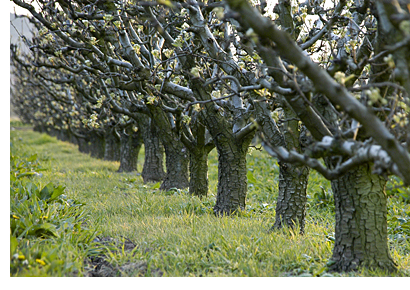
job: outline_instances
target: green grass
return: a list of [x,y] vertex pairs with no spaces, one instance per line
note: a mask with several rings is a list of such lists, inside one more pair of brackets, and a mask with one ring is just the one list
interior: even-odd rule
[[[99,237],[111,237],[119,240],[128,239],[138,246],[131,251],[117,250],[107,251],[107,261],[112,264],[119,265],[136,261],[146,261],[148,269],[145,276],[155,275],[157,268],[166,276],[285,276],[289,275],[338,276],[389,276],[385,272],[364,269],[359,273],[330,274],[326,272],[326,264],[332,254],[334,230],[334,215],[331,198],[325,195],[330,192],[330,183],[312,171],[310,177],[308,191],[309,197],[305,235],[301,236],[297,231],[286,230],[272,233],[268,232],[274,221],[278,173],[277,163],[264,152],[254,151],[248,157],[248,193],[246,209],[237,216],[218,218],[212,214],[212,208],[215,202],[217,175],[217,157],[215,151],[211,152],[209,159],[209,173],[210,185],[208,197],[203,199],[189,196],[186,190],[164,192],[158,190],[158,184],[143,184],[141,177],[134,173],[116,173],[120,163],[94,159],[85,154],[79,153],[75,145],[58,141],[52,137],[30,131],[11,131],[11,141],[27,144],[27,150],[38,155],[43,167],[47,168],[42,177],[33,177],[44,185],[49,182],[66,187],[66,194],[71,198],[81,201],[90,215],[86,226],[99,229]],[[390,235],[391,254],[398,264],[400,272],[396,275],[409,275],[410,267],[410,241],[403,231],[404,240]],[[402,209],[407,206],[401,201],[389,199],[390,206]],[[139,157],[138,171],[142,171],[143,149]]]

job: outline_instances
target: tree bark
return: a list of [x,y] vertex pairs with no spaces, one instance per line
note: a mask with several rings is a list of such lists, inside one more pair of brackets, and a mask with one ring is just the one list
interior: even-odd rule
[[211,138],[210,139],[207,133],[202,114],[198,113],[193,115],[190,124],[191,131],[187,133],[193,141],[189,141],[188,138],[181,138],[186,147],[189,151],[189,171],[190,175],[189,184],[189,194],[201,197],[207,196],[208,188],[208,156],[210,152],[215,146]]
[[330,270],[340,272],[357,270],[359,266],[363,266],[371,268],[380,268],[389,271],[396,271],[396,265],[390,255],[387,240],[387,198],[385,192],[385,187],[386,181],[383,177],[371,173],[371,166],[367,164],[359,167],[331,183],[335,199],[336,222],[335,233],[335,244],[331,261]]
[[[247,180],[246,155],[250,144],[255,134],[255,130],[243,131],[239,126],[236,132],[233,131],[233,123],[219,113],[212,101],[205,103],[201,112],[205,124],[211,135],[218,152],[218,182],[217,199],[214,208],[214,212],[217,216],[224,215],[229,215],[240,209],[245,209],[245,205],[247,190]],[[190,81],[192,81],[194,94],[198,100],[205,101],[211,99],[210,95],[203,86],[201,80],[195,78]],[[239,132],[247,132],[240,135]]]
[[281,229],[284,225],[288,227],[293,228],[298,225],[302,234],[304,232],[306,211],[306,206],[307,198],[306,193],[308,181],[309,170],[306,166],[298,167],[292,164],[279,162],[279,183],[275,222],[273,228],[274,229]]
[[157,182],[162,181],[165,175],[163,162],[164,156],[164,149],[162,145],[158,136],[158,132],[152,123],[152,120],[147,116],[142,114],[138,114],[139,118],[137,119],[138,127],[143,139],[145,154],[143,169],[141,175],[143,179],[144,183],[151,182]]
[[91,150],[89,144],[89,140],[86,138],[77,137],[77,141],[79,150],[82,154],[83,153],[89,154]]
[[113,161],[119,161],[120,157],[120,148],[121,146],[120,141],[118,137],[114,135],[115,133],[113,128],[110,128],[105,135],[105,145],[104,160]]
[[[306,194],[309,173],[309,169],[305,166],[299,167],[293,164],[283,162],[279,162],[279,172],[278,195],[276,209],[275,223],[271,229],[280,229],[284,226],[292,228],[297,224],[300,228],[300,233],[304,232],[306,209],[306,203],[307,199]],[[281,131],[272,118],[266,103],[262,102],[255,103],[258,114],[258,122],[261,127],[264,137],[270,144],[277,147],[282,146],[291,149],[301,150],[299,139],[300,133],[297,120],[286,121],[284,123]],[[284,118],[289,120],[294,119],[296,115],[285,102],[283,103],[284,111]]]
[[102,159],[104,158],[105,148],[105,144],[104,137],[99,135],[97,132],[91,131],[90,134],[90,138],[91,146],[90,144],[91,157]]
[[117,172],[128,172],[137,171],[138,156],[143,142],[141,134],[139,130],[135,132],[131,129],[126,130],[120,133],[121,138],[120,141],[121,142],[120,149],[120,166]]
[[204,148],[200,148],[194,152],[192,151],[189,152],[189,171],[190,175],[189,182],[189,194],[201,197],[207,196],[208,188],[208,157],[209,151]]
[[248,146],[251,141],[253,136],[250,136],[246,142],[240,142],[237,145],[234,139],[219,135],[215,141],[218,153],[218,182],[217,199],[214,208],[214,213],[219,216],[222,215],[230,215],[239,209],[244,210],[245,206],[247,191],[247,176],[246,157]]
[[[306,193],[308,182],[309,172],[309,168],[305,166],[298,167],[294,164],[279,162],[279,186],[276,210],[275,222],[273,228],[280,229],[285,225],[288,227],[292,228],[297,225],[300,227],[300,232],[304,233],[306,210],[307,195]],[[284,116],[285,120],[290,120],[283,122],[282,130],[286,148],[295,150],[302,154],[301,142],[300,144],[300,129],[296,115],[287,103],[283,105]]]
[[[372,174],[371,164],[364,164],[348,172],[340,178],[331,181],[332,190],[334,195],[336,220],[335,229],[335,243],[331,260],[330,270],[340,272],[357,270],[359,266],[374,267],[378,267],[391,271],[396,271],[396,266],[389,253],[387,241],[387,198],[385,194],[385,188],[386,180],[382,177],[378,175]],[[338,125],[335,110],[326,101],[321,95],[317,95],[312,99],[320,113],[334,126]],[[325,162],[328,168],[334,168],[333,161],[328,158],[324,158]],[[360,131],[358,137],[360,139]]]
[[179,140],[175,140],[175,144],[164,144],[166,160],[166,174],[160,187],[161,190],[169,190],[172,188],[176,188],[180,189],[187,188],[189,184],[188,179],[188,162],[189,162],[187,150]]
[[172,188],[182,189],[188,187],[188,152],[184,145],[175,131],[175,121],[172,114],[166,112],[160,108],[159,104],[152,105],[147,105],[151,113],[150,117],[154,124],[165,150],[166,162],[166,173],[164,178],[160,187],[161,190],[169,190]]

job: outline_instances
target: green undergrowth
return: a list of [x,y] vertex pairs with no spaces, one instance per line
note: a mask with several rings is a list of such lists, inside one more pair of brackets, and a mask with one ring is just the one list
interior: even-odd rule
[[87,214],[82,203],[65,195],[65,187],[61,185],[56,185],[51,182],[45,184],[41,177],[48,170],[42,167],[42,162],[48,158],[41,158],[36,154],[30,154],[22,143],[22,139],[16,140],[12,138],[10,147],[10,276],[65,276],[82,275],[83,260],[88,257],[99,255],[104,249],[92,241],[96,238],[96,230],[87,228],[85,224],[87,220]]
[[[99,238],[109,237],[121,242],[130,241],[136,246],[131,250],[112,248],[105,253],[105,259],[112,265],[120,266],[139,261],[146,261],[146,271],[136,275],[155,276],[160,272],[164,276],[372,276],[389,276],[385,272],[364,269],[360,272],[339,274],[327,272],[326,264],[331,257],[334,240],[334,206],[329,182],[312,171],[309,178],[307,219],[304,236],[296,230],[269,231],[274,221],[278,179],[278,164],[263,151],[254,150],[248,156],[248,192],[246,209],[235,216],[218,218],[213,215],[212,208],[215,203],[217,176],[217,156],[215,150],[209,155],[209,195],[202,199],[188,195],[187,190],[159,191],[159,183],[144,184],[139,173],[116,173],[120,163],[94,159],[87,155],[79,153],[75,145],[58,141],[52,137],[30,131],[13,131],[10,138],[24,144],[30,152],[36,153],[46,171],[31,178],[44,184],[51,182],[57,186],[64,185],[67,198],[80,201],[88,213],[87,228],[99,230]],[[393,258],[398,263],[400,271],[397,275],[408,275],[410,267],[410,245],[409,234],[405,224],[408,220],[408,205],[403,199],[389,198],[389,241]],[[138,172],[142,170],[144,150],[139,155]]]
[[10,127],[29,127],[30,125],[25,124],[20,120],[17,118],[12,118],[14,119],[10,119]]

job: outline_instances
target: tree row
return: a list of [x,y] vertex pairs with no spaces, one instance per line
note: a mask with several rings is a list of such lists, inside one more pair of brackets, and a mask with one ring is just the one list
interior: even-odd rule
[[188,187],[190,194],[202,197],[208,193],[208,154],[215,148],[218,154],[218,175],[217,196],[214,211],[217,216],[230,215],[245,208],[247,189],[246,155],[250,146],[260,139],[265,150],[278,160],[280,173],[274,229],[298,226],[304,231],[306,208],[306,192],[310,167],[331,181],[336,210],[335,245],[329,268],[335,271],[357,270],[359,266],[378,267],[393,271],[397,266],[390,256],[387,241],[387,201],[385,186],[389,176],[398,176],[406,186],[410,184],[409,123],[409,56],[410,14],[407,6],[399,1],[342,0],[325,7],[326,1],[279,1],[251,3],[244,0],[212,1],[159,1],[73,0],[39,1],[40,9],[31,5],[30,1],[12,0],[16,4],[30,11],[29,19],[35,28],[33,39],[23,39],[31,52],[22,55],[17,46],[11,45],[12,83],[12,102],[21,119],[33,125],[35,129],[77,144],[81,152],[90,153],[93,157],[120,161],[119,171],[135,171],[138,154],[144,143],[145,157],[142,175],[144,182],[161,182],[161,190]]

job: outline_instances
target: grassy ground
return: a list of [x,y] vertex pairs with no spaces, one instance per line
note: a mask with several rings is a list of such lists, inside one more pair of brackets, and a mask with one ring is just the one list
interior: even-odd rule
[[[66,186],[67,195],[86,204],[86,208],[90,213],[87,227],[98,228],[100,239],[109,237],[121,242],[130,241],[136,246],[131,250],[107,250],[106,261],[112,265],[120,266],[143,260],[147,264],[143,275],[150,276],[296,276],[340,276],[326,272],[326,264],[331,255],[333,246],[334,226],[333,208],[329,182],[314,173],[311,174],[308,191],[309,199],[306,229],[306,234],[302,236],[295,232],[287,230],[271,233],[267,233],[274,221],[274,213],[278,174],[278,167],[275,161],[263,152],[252,151],[248,158],[248,193],[246,210],[242,211],[238,216],[218,218],[211,213],[215,201],[217,174],[217,157],[215,151],[211,153],[209,160],[210,191],[207,198],[202,200],[188,195],[186,190],[163,192],[158,190],[159,184],[144,184],[141,177],[135,173],[116,173],[120,163],[98,160],[78,152],[76,146],[45,135],[25,130],[11,131],[11,142],[25,143],[29,152],[37,153],[42,164],[48,170],[43,172],[43,177],[34,177],[44,185],[51,181],[55,184]],[[410,275],[410,241],[403,231],[390,234],[391,253],[394,259],[398,263],[400,272],[396,275]],[[392,198],[388,203],[396,210],[395,215],[409,215],[410,207]],[[379,271],[364,270],[356,273],[346,273],[341,276],[384,276],[389,274]],[[142,170],[143,150],[139,157],[138,171]],[[134,271],[131,275],[139,275]]]

